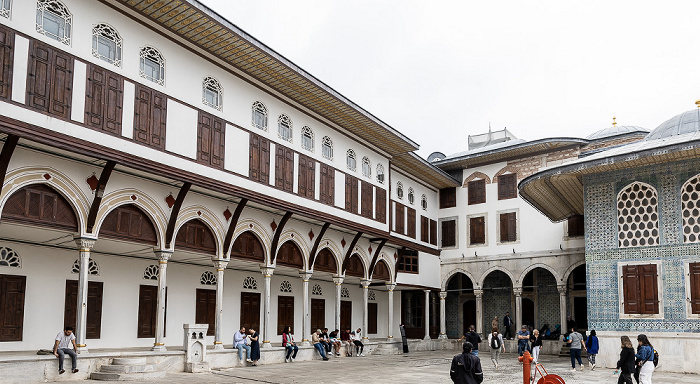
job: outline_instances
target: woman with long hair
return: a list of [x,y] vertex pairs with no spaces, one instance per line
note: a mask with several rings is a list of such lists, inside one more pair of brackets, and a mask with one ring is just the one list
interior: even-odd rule
[[250,337],[250,342],[251,352],[249,358],[253,361],[252,366],[257,366],[257,363],[260,357],[259,334],[252,327],[249,329]]
[[595,370],[596,366],[596,356],[599,350],[599,342],[595,330],[591,330],[586,342],[587,353],[587,357],[591,370]]
[[621,346],[620,359],[618,360],[615,373],[619,373],[618,384],[633,384],[632,375],[635,371],[635,354],[633,346],[629,337],[627,336],[621,336]]
[[286,353],[285,362],[293,362],[296,357],[298,351],[298,347],[294,341],[293,337],[291,333],[291,326],[285,326],[283,330],[282,339],[282,346],[286,348]]
[[636,365],[639,378],[638,380],[639,384],[652,384],[652,375],[655,367],[653,363],[654,358],[653,355],[654,348],[650,343],[646,335],[642,334],[637,336],[638,346],[636,356]]

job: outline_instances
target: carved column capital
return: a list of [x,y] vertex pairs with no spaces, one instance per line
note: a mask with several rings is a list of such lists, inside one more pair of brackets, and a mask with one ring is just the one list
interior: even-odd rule
[[90,251],[90,250],[94,245],[96,241],[97,240],[92,238],[78,237],[74,237],[74,240],[76,244],[80,249],[82,251]]
[[474,289],[474,293],[477,298],[481,298],[482,297],[484,292],[483,289]]
[[299,277],[303,280],[301,281],[307,282],[309,281],[312,275],[312,271],[309,271],[299,270]]
[[388,291],[393,291],[396,287],[396,283],[387,283],[385,284]]
[[362,279],[361,282],[360,282],[363,289],[368,289],[371,283],[371,279]]
[[557,285],[557,289],[560,295],[565,295],[567,291],[567,286],[565,285]]
[[214,260],[213,263],[217,271],[223,271],[227,266],[229,262],[226,260]]
[[344,276],[338,275],[334,275],[332,278],[335,285],[340,285],[342,284],[344,280]]
[[172,255],[173,252],[168,250],[155,250],[154,252],[159,261],[159,264],[166,264]]
[[445,300],[447,296],[447,292],[445,291],[441,291],[439,294],[439,296],[441,300]]
[[275,268],[276,267],[268,266],[261,266],[260,268],[262,273],[264,277],[270,277],[273,275]]
[[521,296],[523,291],[524,290],[520,287],[516,287],[518,288],[513,288],[513,293],[514,291],[515,296]]

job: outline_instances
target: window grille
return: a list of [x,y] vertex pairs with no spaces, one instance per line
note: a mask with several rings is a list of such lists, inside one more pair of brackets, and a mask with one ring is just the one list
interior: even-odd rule
[[349,149],[347,152],[346,156],[347,160],[346,158],[347,167],[349,170],[356,171],[356,155],[354,151],[355,150]]
[[280,286],[280,292],[288,293],[292,293],[292,287],[290,282],[285,280],[284,282],[283,280]]
[[[99,275],[99,267],[97,263],[92,259],[90,257],[88,265],[88,274],[93,275]],[[73,264],[71,271],[73,273],[80,273],[80,260],[76,259]]]
[[253,103],[252,110],[252,125],[257,128],[267,131],[268,127],[268,111],[265,105],[261,101],[257,101]]
[[333,143],[331,139],[327,136],[324,136],[322,140],[322,156],[327,159],[332,160],[333,158]]
[[145,268],[144,272],[143,277],[146,280],[158,280],[159,273],[159,269],[157,265],[149,265],[149,266]]
[[377,164],[377,171],[376,169],[377,175],[377,181],[382,184],[384,183],[385,177],[384,172],[384,168],[382,164]]
[[428,206],[427,198],[425,194],[423,194],[421,198],[421,206],[423,210],[427,210]]
[[119,67],[122,65],[122,39],[116,30],[108,24],[101,23],[93,26],[92,35],[92,52],[93,56]]
[[408,200],[411,205],[413,205],[415,199],[414,192],[413,188],[409,187],[408,192]]
[[397,183],[397,187],[396,192],[398,200],[399,199],[403,199],[403,185],[400,181],[398,182]]
[[283,114],[278,117],[278,136],[282,139],[287,141],[292,142],[293,125],[291,119],[287,115]]
[[622,190],[618,195],[617,199],[618,221],[618,241],[619,247],[651,246],[659,244],[658,217],[658,199],[656,190],[648,184],[637,182],[633,182]]
[[371,177],[371,165],[370,161],[367,157],[363,157],[362,162],[362,171],[363,175],[367,177]]
[[301,142],[302,148],[303,148],[312,152],[314,151],[314,134],[311,128],[307,126],[302,127],[301,138]]
[[223,106],[223,88],[220,82],[215,78],[210,76],[205,78],[204,77],[202,89],[202,100],[203,104],[207,105],[221,111]]
[[156,83],[160,85],[164,85],[165,65],[165,60],[161,53],[154,47],[147,46],[140,49],[140,76],[148,80]]
[[312,295],[316,295],[318,296],[322,295],[322,288],[319,284],[315,284],[312,289]]
[[36,27],[37,32],[68,45],[71,45],[71,38],[72,16],[67,7],[61,2],[57,0],[37,0]]
[[257,290],[258,286],[257,281],[254,277],[250,276],[249,276],[244,279],[243,284],[243,289],[246,289]]
[[9,19],[11,14],[11,0],[0,0],[0,17],[4,17]]
[[700,243],[700,173],[687,181],[683,186],[681,191],[682,213],[683,227],[684,243]]
[[19,268],[21,267],[21,259],[17,252],[12,249],[5,247],[0,247],[0,266],[14,267]]
[[217,285],[217,279],[213,272],[209,271],[206,271],[201,275],[200,282],[203,285],[210,285],[214,286]]
[[344,298],[349,298],[350,296],[350,294],[348,288],[344,287],[341,290],[341,297]]
[[368,291],[368,300],[371,301],[375,301],[376,299],[376,295],[375,291],[370,291],[372,290]]

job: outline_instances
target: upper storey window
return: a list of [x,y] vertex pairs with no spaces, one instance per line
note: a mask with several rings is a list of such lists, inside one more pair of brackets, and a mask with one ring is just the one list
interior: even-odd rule
[[501,200],[515,198],[517,197],[517,174],[513,173],[498,176],[498,199]]
[[292,140],[292,121],[287,115],[283,114],[278,117],[278,136],[282,139],[291,142]]
[[203,104],[210,106],[220,111],[222,110],[223,104],[223,88],[220,82],[215,78],[210,76],[203,79],[203,89],[202,100]]
[[618,225],[618,240],[619,247],[653,246],[659,244],[658,217],[658,200],[657,191],[651,186],[647,184],[639,182],[633,182],[621,190],[617,197]]
[[371,165],[370,161],[367,157],[363,157],[362,162],[362,171],[363,175],[367,177],[371,177]]
[[700,173],[685,182],[681,190],[682,213],[683,227],[684,243],[700,243]]
[[63,3],[57,0],[37,0],[36,27],[38,32],[63,43],[67,45],[71,45],[71,37],[72,15]]
[[322,140],[322,156],[327,159],[332,160],[333,158],[333,143],[331,139],[327,136],[324,136]]
[[302,148],[312,152],[314,151],[314,134],[311,128],[307,126],[302,127],[301,138],[301,142]]
[[347,167],[349,170],[356,171],[356,155],[354,151],[355,150],[349,149],[347,152],[346,161]]
[[155,48],[148,46],[146,46],[140,49],[140,76],[160,85],[164,85],[165,65],[165,60],[161,53]]
[[10,18],[11,6],[11,0],[0,0],[0,17]]
[[109,25],[102,23],[94,26],[92,32],[92,52],[93,56],[119,67],[121,66],[122,56],[122,39],[116,30]]
[[415,196],[413,188],[409,187],[408,194],[408,200],[411,205],[413,205],[415,201]]
[[384,183],[385,176],[384,173],[384,168],[382,164],[377,164],[377,181],[382,184]]
[[404,192],[403,189],[403,184],[399,181],[397,184],[396,194],[398,199],[403,199]]
[[268,111],[265,105],[261,101],[257,101],[253,103],[252,110],[252,125],[267,132],[268,126]]
[[421,198],[421,206],[423,210],[427,210],[428,206],[427,198],[425,194],[423,194]]

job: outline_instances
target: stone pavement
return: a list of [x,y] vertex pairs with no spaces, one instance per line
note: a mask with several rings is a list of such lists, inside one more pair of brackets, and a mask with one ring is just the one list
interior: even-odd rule
[[[277,364],[254,367],[236,368],[203,374],[171,373],[166,378],[147,381],[153,384],[226,383],[258,384],[263,383],[334,383],[338,384],[353,383],[399,383],[403,384],[420,383],[452,383],[448,375],[453,351],[434,351],[410,353],[406,355],[381,355],[357,358],[332,359],[327,362],[318,360],[285,364]],[[617,383],[617,377],[612,369],[600,368],[592,371],[586,367],[583,371],[570,372],[570,359],[551,356],[542,356],[541,361],[548,371],[562,377],[567,384],[592,384]],[[482,364],[484,372],[484,383],[509,384],[522,383],[522,370],[516,354],[503,354],[499,370],[495,371],[488,356],[482,356]],[[676,374],[657,372],[653,378],[654,384],[671,384],[700,383],[700,376],[693,374]]]

